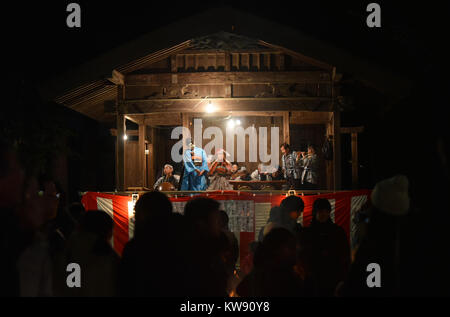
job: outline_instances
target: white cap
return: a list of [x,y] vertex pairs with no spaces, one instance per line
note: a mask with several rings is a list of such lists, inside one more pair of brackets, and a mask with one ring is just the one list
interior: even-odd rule
[[409,184],[407,177],[403,175],[398,175],[391,178],[383,180],[377,183],[371,194],[372,204],[382,212],[388,214],[396,216],[406,215],[409,209],[410,201],[408,192]]

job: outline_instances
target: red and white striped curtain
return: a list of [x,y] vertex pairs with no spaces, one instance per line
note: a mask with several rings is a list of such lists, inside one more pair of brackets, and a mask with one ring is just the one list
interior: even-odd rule
[[[229,227],[239,241],[240,249],[240,258],[244,258],[249,252],[249,243],[257,239],[260,228],[266,224],[270,210],[274,206],[278,206],[286,196],[281,194],[254,193],[231,191],[216,191],[218,192],[201,193],[193,195],[176,195],[170,198],[173,204],[174,212],[183,213],[185,203],[193,197],[208,197],[219,201],[229,216]],[[103,210],[113,218],[115,224],[114,228],[112,245],[117,252],[121,254],[126,243],[132,238],[134,230],[134,204],[131,196],[125,196],[92,192],[86,192],[81,199],[86,210]],[[325,198],[329,200],[332,207],[331,219],[344,229],[352,246],[356,228],[353,220],[356,214],[368,200],[370,196],[370,190],[357,190],[355,191],[345,191],[316,195],[301,196],[305,204],[305,209],[299,221],[305,227],[309,225],[312,218],[312,210],[313,202],[318,198]]]

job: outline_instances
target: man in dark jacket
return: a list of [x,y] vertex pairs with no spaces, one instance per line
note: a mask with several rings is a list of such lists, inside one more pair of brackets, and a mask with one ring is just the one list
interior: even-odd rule
[[333,296],[337,285],[345,280],[350,264],[350,248],[348,240],[344,230],[339,226],[333,223],[330,217],[331,210],[331,206],[328,200],[323,198],[318,198],[313,205],[313,218],[309,227],[304,229],[301,235],[301,243],[303,250],[304,267],[306,275],[307,283],[310,287],[309,291],[312,296],[328,297]]
[[304,207],[304,203],[301,197],[295,196],[289,196],[281,202],[279,207],[276,206],[271,209],[269,218],[266,226],[262,227],[259,233],[258,237],[258,241],[262,241],[264,237],[268,232],[274,228],[281,227],[286,229],[297,236],[301,233],[302,227],[297,221],[298,217],[302,214]]

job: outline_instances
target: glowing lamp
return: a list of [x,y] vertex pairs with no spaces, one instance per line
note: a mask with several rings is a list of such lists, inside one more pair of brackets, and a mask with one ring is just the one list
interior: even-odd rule
[[215,107],[211,104],[211,100],[206,107],[206,111],[207,113],[211,113],[215,111]]

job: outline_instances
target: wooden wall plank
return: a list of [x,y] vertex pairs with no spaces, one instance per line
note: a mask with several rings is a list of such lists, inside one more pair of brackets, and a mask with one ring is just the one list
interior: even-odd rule
[[145,124],[141,124],[140,126],[139,124],[139,138],[138,140],[139,144],[138,155],[139,159],[140,181],[140,186],[145,187],[149,187],[146,183],[146,177],[147,173],[146,166],[146,156],[145,152],[146,146],[146,126]]

